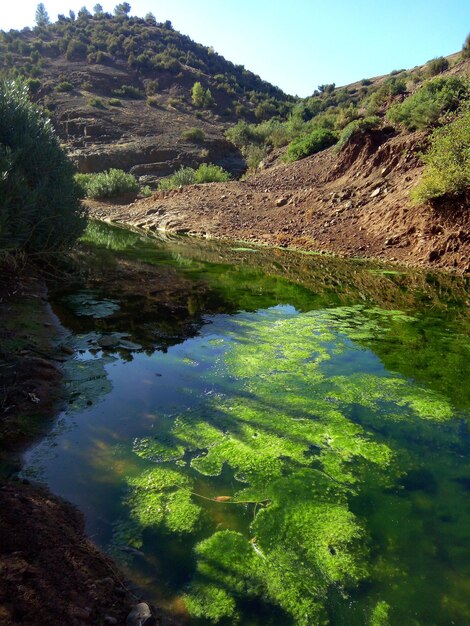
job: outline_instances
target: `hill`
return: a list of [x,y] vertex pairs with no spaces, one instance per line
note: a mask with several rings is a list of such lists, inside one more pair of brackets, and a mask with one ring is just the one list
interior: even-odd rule
[[[130,17],[123,11],[117,15],[100,12],[93,15],[83,9],[77,15],[59,16],[57,22],[19,31],[0,32],[0,76],[22,75],[27,78],[33,98],[45,107],[63,141],[67,146],[80,171],[89,172],[115,167],[131,171],[150,183],[184,165],[194,166],[203,161],[211,161],[236,174],[244,170],[244,163],[238,150],[224,139],[224,130],[238,120],[257,121],[273,115],[285,116],[293,99],[243,67],[229,62],[210,48],[200,45],[173,29],[170,22],[158,23],[151,14],[144,18]],[[199,93],[193,94],[196,84],[201,85]]]

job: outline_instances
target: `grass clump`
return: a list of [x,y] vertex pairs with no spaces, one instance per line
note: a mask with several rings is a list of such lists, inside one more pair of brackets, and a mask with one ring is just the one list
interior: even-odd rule
[[421,204],[433,199],[445,196],[459,195],[469,191],[470,185],[470,107],[462,115],[446,126],[436,129],[432,134],[429,148],[422,158],[425,164],[423,176],[420,182],[412,191],[412,199],[415,204]]
[[168,190],[195,184],[201,184],[213,182],[225,182],[230,180],[230,174],[221,167],[213,164],[202,163],[197,169],[187,167],[183,167],[171,176],[160,181],[159,186],[159,190]]
[[182,136],[183,139],[197,143],[204,141],[205,137],[205,134],[203,130],[198,128],[193,127],[183,131]]
[[69,92],[73,90],[73,84],[67,81],[61,81],[56,85],[55,90],[58,92]]
[[286,158],[288,162],[296,161],[323,150],[335,144],[337,140],[337,137],[335,133],[327,129],[320,128],[315,130],[308,135],[290,143],[287,149]]
[[144,99],[145,95],[142,91],[135,87],[130,85],[124,85],[119,88],[112,91],[113,96],[130,98],[131,99]]
[[339,138],[336,148],[338,151],[348,144],[354,136],[362,132],[376,128],[380,125],[380,118],[377,116],[370,116],[365,118],[354,120],[347,125],[343,130]]
[[470,92],[468,82],[456,77],[440,77],[425,82],[418,91],[404,100],[401,104],[394,105],[387,112],[388,119],[393,123],[403,126],[408,130],[421,130],[438,124],[441,117],[446,113],[457,110],[464,100],[469,98]]
[[116,98],[112,98],[108,100],[108,104],[109,106],[118,107],[122,107],[122,103],[120,99]]
[[134,176],[118,169],[109,169],[108,171],[92,174],[76,174],[75,179],[81,190],[84,197],[95,199],[111,198],[129,193],[136,193],[140,190],[138,182]]
[[88,105],[97,108],[101,109],[105,109],[106,107],[103,100],[102,99],[97,97],[93,97],[88,100]]

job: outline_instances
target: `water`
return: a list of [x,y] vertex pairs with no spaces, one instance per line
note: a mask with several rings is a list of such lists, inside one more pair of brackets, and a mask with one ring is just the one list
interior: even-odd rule
[[54,492],[77,504],[85,514],[89,535],[110,552],[151,599],[191,624],[384,626],[470,624],[470,469],[469,458],[470,358],[469,289],[461,278],[416,271],[402,272],[373,263],[183,239],[160,240],[94,223],[87,234],[90,275],[71,292],[56,293],[54,307],[78,352],[66,372],[70,400],[49,436],[25,455],[25,475],[45,481]]

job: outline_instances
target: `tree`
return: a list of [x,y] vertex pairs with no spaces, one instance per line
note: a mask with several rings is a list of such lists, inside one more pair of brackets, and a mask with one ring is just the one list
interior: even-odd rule
[[104,12],[103,7],[102,5],[98,3],[93,7],[93,11],[95,16],[99,16],[103,15]]
[[205,91],[201,83],[198,81],[194,83],[192,90],[192,102],[195,107],[202,108],[204,105],[205,95]]
[[145,16],[145,18],[144,18],[146,22],[152,24],[152,25],[156,25],[156,19],[152,12],[148,12]]
[[27,83],[24,79],[0,81],[0,249],[11,251],[22,249],[32,252],[51,252],[69,246],[83,230],[85,223],[84,214],[79,202],[79,191],[73,177],[74,169],[62,148],[50,122],[29,99]]
[[87,6],[83,6],[78,12],[78,18],[87,18],[91,17],[91,14],[86,7]]
[[467,36],[462,49],[462,56],[465,58],[470,58],[470,32]]
[[120,17],[127,17],[131,9],[131,7],[129,3],[128,2],[124,2],[119,4],[115,6],[114,12],[115,16]]
[[35,18],[36,25],[39,27],[44,27],[50,24],[50,19],[44,4],[39,2],[36,9]]

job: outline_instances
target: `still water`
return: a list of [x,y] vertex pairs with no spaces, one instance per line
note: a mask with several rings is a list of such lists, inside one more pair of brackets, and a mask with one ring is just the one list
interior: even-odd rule
[[73,289],[55,294],[53,309],[69,332],[75,356],[65,368],[69,397],[49,436],[25,454],[25,473],[76,504],[85,514],[89,535],[113,556],[150,599],[190,624],[382,626],[470,625],[470,464],[469,460],[470,372],[469,285],[461,278],[299,253],[176,238],[163,240],[92,222],[85,237],[84,263],[89,269]]

